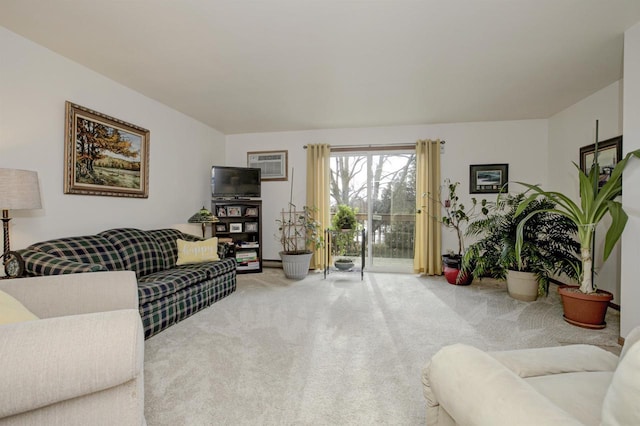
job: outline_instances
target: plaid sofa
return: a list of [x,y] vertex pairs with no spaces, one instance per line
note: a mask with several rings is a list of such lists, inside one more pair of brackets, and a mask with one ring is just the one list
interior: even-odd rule
[[95,235],[62,238],[36,243],[19,252],[24,257],[26,274],[30,276],[108,271],[131,270],[137,273],[139,308],[146,339],[234,292],[236,288],[236,263],[234,258],[223,258],[219,261],[176,266],[177,254],[177,238],[192,241],[201,239],[171,228],[146,231],[132,228],[120,228],[107,230]]

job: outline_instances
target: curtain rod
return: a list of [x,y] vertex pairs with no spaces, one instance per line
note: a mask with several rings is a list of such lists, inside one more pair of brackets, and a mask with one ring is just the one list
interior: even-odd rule
[[[398,146],[404,147],[409,146],[414,147],[414,145],[412,145],[405,143],[391,143],[393,144],[375,145],[370,145],[372,144],[366,145],[338,145],[331,147],[334,148],[350,148],[348,149],[355,148],[380,148]],[[447,142],[445,140],[441,140],[439,144],[443,145]],[[304,145],[303,148],[307,150],[307,145]]]

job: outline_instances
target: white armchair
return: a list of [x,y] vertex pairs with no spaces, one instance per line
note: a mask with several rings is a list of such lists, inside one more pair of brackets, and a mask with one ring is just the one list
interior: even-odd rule
[[427,425],[434,425],[578,425],[640,425],[640,356],[640,326],[629,334],[620,358],[598,347],[587,345],[572,345],[560,347],[518,350],[488,353],[467,345],[458,344],[445,347],[436,353],[423,369],[424,394],[427,401]]
[[144,425],[144,384],[143,380],[144,334],[138,308],[137,288],[135,274],[129,271],[88,273],[28,278],[13,280],[0,280],[0,289],[19,301],[40,319],[31,321],[0,325],[0,425]]

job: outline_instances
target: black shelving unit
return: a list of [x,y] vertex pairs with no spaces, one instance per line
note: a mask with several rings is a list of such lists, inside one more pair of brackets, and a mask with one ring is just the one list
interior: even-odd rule
[[237,259],[237,273],[255,273],[262,272],[262,228],[261,224],[262,200],[224,199],[213,199],[212,204],[212,212],[221,220],[213,225],[218,239],[230,239],[232,249],[229,253]]

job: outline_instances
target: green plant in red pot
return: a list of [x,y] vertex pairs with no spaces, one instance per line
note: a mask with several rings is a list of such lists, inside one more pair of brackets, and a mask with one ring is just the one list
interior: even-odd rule
[[[458,242],[458,248],[457,253],[451,250],[442,255],[443,266],[443,270],[445,277],[450,284],[467,285],[471,283],[473,279],[472,274],[466,273],[461,273],[464,248],[464,235],[466,226],[470,220],[475,216],[475,212],[478,202],[475,197],[471,199],[472,205],[468,208],[461,202],[456,192],[459,182],[452,183],[449,179],[446,179],[443,184],[447,191],[447,198],[444,200],[439,200],[444,212],[441,221],[446,228],[453,230],[456,234]],[[487,215],[486,200],[483,199],[480,203],[483,214]]]

